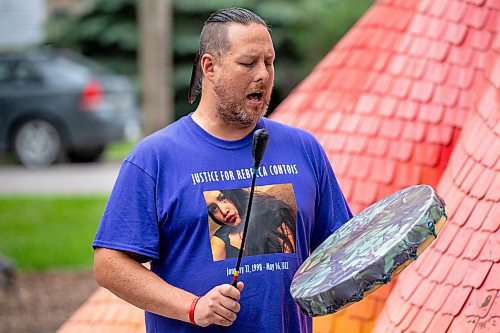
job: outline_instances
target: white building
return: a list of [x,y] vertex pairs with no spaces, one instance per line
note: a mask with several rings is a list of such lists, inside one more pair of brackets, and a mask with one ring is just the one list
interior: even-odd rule
[[43,40],[44,34],[44,28],[43,26],[46,15],[45,4],[45,0],[0,0],[0,49],[15,49],[37,44]]

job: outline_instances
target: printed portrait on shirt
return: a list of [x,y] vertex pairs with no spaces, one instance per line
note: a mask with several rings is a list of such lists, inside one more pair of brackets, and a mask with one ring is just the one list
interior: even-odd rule
[[[279,184],[275,185],[259,186],[255,189],[246,239],[246,244],[243,251],[244,256],[273,253],[296,253],[296,202],[292,184]],[[204,196],[207,206],[211,248],[214,261],[237,257],[242,244],[242,237],[250,193],[250,188],[237,189],[204,191]]]

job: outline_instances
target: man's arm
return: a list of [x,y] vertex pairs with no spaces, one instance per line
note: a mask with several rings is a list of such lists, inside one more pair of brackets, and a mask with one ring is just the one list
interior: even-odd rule
[[[193,301],[197,296],[189,292],[171,285],[140,264],[140,256],[133,253],[103,248],[96,248],[94,256],[94,275],[98,284],[112,292],[119,297],[130,303],[147,311],[178,320],[189,322],[189,310]],[[229,326],[233,323],[240,308],[238,301],[244,284],[239,281],[237,289],[228,284],[217,286],[201,297],[197,304],[194,314],[195,323],[203,327],[213,324]]]

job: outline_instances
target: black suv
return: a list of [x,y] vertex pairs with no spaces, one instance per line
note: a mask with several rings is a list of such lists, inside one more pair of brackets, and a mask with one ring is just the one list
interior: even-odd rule
[[62,158],[68,157],[72,161],[87,162],[97,160],[110,142],[138,135],[140,131],[139,115],[136,98],[133,86],[128,78],[117,75],[89,60],[72,52],[49,49],[19,53],[11,53],[0,55],[0,154],[12,151],[23,165],[33,168],[47,166]]

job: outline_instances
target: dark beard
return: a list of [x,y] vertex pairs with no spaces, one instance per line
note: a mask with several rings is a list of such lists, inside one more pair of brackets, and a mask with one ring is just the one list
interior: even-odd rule
[[236,125],[243,128],[254,125],[266,114],[269,103],[264,102],[261,112],[257,114],[255,113],[245,111],[242,107],[246,100],[238,101],[227,97],[232,95],[232,93],[220,85],[215,85],[214,90],[217,99],[216,102],[216,110],[219,118],[225,123],[231,125]]

